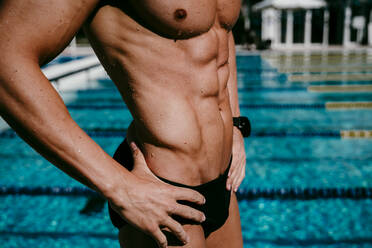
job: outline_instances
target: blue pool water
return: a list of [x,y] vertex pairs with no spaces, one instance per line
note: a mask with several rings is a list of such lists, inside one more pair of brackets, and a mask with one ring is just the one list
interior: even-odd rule
[[46,68],[52,65],[56,65],[65,63],[80,59],[86,57],[86,56],[79,55],[77,56],[69,56],[61,55],[59,56],[47,64],[42,67],[42,68]]
[[[257,55],[239,55],[237,59],[238,69],[239,96],[242,114],[248,116],[252,122],[253,136],[245,140],[247,156],[246,178],[242,184],[242,189],[279,188],[343,188],[372,187],[372,139],[342,139],[339,134],[341,130],[372,130],[372,110],[330,110],[325,107],[325,102],[350,101],[372,101],[372,92],[330,93],[314,93],[306,91],[309,85],[370,84],[368,81],[334,81],[293,82],[289,80],[291,73],[280,73],[278,68],[267,59]],[[372,199],[321,199],[309,200],[259,199],[251,200],[243,199],[239,202],[245,247],[372,247]],[[0,247],[118,247],[116,230],[112,227],[106,210],[88,216],[78,213],[84,207],[87,198],[82,196],[48,196],[6,195],[0,197]],[[122,140],[131,118],[112,82],[106,78],[98,79],[99,87],[95,89],[64,92],[64,96],[75,96],[74,102],[68,103],[70,113],[73,118],[108,153],[112,154]],[[38,155],[17,136],[9,135],[10,131],[6,131],[0,135],[0,187],[36,187],[40,186],[83,187],[81,184],[71,179]],[[99,134],[112,132],[112,136]],[[359,63],[352,60],[351,65]]]

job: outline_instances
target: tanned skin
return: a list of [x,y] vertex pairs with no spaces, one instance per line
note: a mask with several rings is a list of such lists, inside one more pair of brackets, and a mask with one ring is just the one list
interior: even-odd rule
[[[238,17],[241,0],[166,0],[114,1],[104,4],[96,0],[2,0],[0,4],[0,54],[0,114],[20,136],[36,150],[63,171],[103,195],[115,210],[130,224],[123,227],[119,233],[120,243],[126,247],[168,247],[168,241],[162,230],[168,230],[188,247],[242,247],[242,240],[239,213],[236,197],[232,193],[228,219],[225,224],[206,239],[200,225],[182,225],[173,219],[171,215],[177,215],[200,222],[204,220],[204,214],[176,201],[183,200],[203,204],[205,198],[191,189],[175,187],[162,182],[155,175],[177,182],[189,185],[199,185],[214,179],[225,171],[232,154],[233,159],[226,188],[236,191],[244,176],[245,166],[244,142],[240,133],[232,124],[232,116],[239,116],[236,80],[236,70],[234,44],[231,29]],[[40,69],[40,65],[47,63],[66,47],[74,35],[83,26],[98,57],[120,92],[134,119],[128,130],[128,139],[134,159],[134,170],[130,172],[111,158],[72,120],[62,100]]]

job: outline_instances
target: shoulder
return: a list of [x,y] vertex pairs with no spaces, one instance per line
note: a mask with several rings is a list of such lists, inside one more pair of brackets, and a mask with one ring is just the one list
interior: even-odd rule
[[25,0],[20,1],[8,0],[2,0],[0,6],[0,34],[6,34],[7,39],[0,39],[0,45],[3,49],[10,50],[14,53],[20,53],[24,56],[31,56],[36,59],[41,64],[55,56],[67,46],[72,38],[95,7],[99,1],[95,0],[85,1],[87,0]]

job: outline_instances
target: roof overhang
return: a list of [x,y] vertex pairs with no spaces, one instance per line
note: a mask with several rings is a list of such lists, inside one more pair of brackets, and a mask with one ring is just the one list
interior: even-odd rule
[[265,0],[263,1],[258,3],[254,5],[253,6],[253,10],[256,11],[262,10],[267,8],[284,9],[317,9],[322,8],[326,6],[326,2],[323,0]]

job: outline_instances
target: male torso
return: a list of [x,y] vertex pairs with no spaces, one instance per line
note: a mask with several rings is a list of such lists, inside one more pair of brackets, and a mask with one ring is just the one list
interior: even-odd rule
[[237,20],[240,8],[240,0],[193,0],[183,1],[162,0],[110,1],[101,5],[85,27],[90,40],[100,60],[120,91],[135,120],[128,130],[128,139],[136,142],[144,154],[148,165],[155,174],[173,181],[190,185],[197,185],[214,179],[225,170],[231,157],[232,137],[232,117],[227,86],[230,74],[229,65],[229,39],[232,27]]
[[[127,247],[152,247],[156,244],[166,248],[168,239],[162,231],[168,231],[189,247],[243,247],[237,198],[228,189],[236,190],[244,176],[244,142],[239,131],[232,127],[231,117],[239,115],[237,100],[235,77],[233,40],[230,30],[238,16],[240,0],[221,1],[211,0],[159,0],[155,1],[113,0],[106,2],[98,0],[1,0],[0,8],[0,52],[3,56],[0,60],[0,115],[36,150],[60,169],[105,197],[121,220],[130,224],[119,227],[119,241]],[[42,72],[40,66],[56,56],[65,48],[84,23],[89,38],[102,63],[119,89],[135,120],[128,131],[128,139],[136,141],[130,144],[128,156],[133,158],[133,171],[129,172],[123,163],[116,161],[85,133],[71,117],[61,98]],[[226,170],[232,152],[234,153],[230,170]],[[217,218],[220,226],[208,227]],[[191,189],[190,185],[202,184],[203,193],[198,186]],[[220,176],[223,170],[232,174]],[[176,186],[176,182],[183,183],[184,188]],[[178,216],[191,222],[180,221]],[[203,183],[215,179],[213,183]]]

